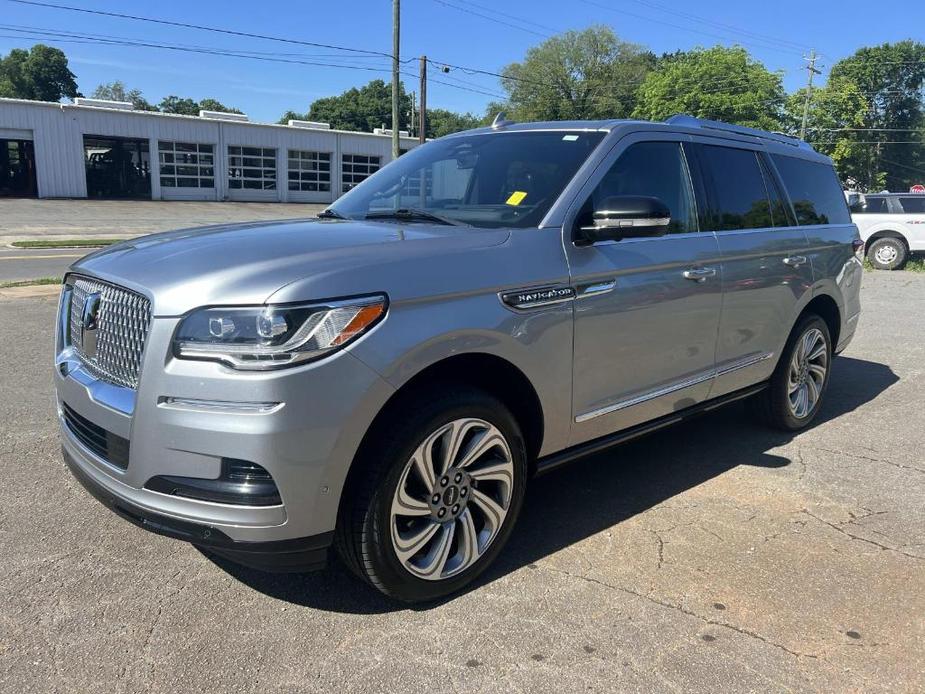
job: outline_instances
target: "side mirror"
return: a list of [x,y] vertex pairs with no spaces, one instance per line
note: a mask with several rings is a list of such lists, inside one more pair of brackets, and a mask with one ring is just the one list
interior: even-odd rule
[[664,235],[668,232],[671,216],[669,208],[658,198],[646,196],[623,195],[606,197],[592,215],[593,225],[580,227],[581,239],[587,243],[594,243],[606,240],[616,240],[635,237],[656,237]]

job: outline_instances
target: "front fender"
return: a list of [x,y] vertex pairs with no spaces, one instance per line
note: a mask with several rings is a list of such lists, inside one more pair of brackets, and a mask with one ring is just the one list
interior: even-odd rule
[[541,454],[565,446],[569,435],[571,414],[572,342],[572,307],[570,301],[524,312],[516,312],[503,305],[495,293],[480,293],[437,300],[399,302],[391,305],[387,318],[376,330],[375,335],[356,344],[352,350],[353,355],[380,374],[391,387],[399,389],[424,370],[447,358],[467,354],[488,354],[505,360],[518,368],[532,384],[543,406],[544,418],[544,439]]

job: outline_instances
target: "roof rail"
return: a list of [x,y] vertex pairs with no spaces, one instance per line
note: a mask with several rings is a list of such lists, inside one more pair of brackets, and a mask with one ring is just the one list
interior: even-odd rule
[[676,114],[663,121],[667,124],[724,131],[778,142],[799,148],[812,150],[812,146],[802,140],[782,133],[765,131],[744,126],[734,125],[723,122],[698,118],[685,114]]

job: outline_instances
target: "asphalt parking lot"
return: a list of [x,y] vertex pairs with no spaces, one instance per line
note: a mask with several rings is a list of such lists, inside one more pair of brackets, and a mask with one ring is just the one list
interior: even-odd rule
[[497,691],[502,692],[923,691],[925,649],[925,276],[911,273],[865,273],[861,326],[853,345],[837,360],[820,422],[796,438],[761,429],[738,404],[576,464],[533,482],[522,519],[499,562],[471,591],[438,605],[413,610],[384,600],[338,567],[313,575],[267,575],[211,560],[189,545],[146,533],[111,514],[82,490],[60,461],[50,374],[54,299],[0,299],[0,476],[0,690],[8,692],[160,691],[309,692]]
[[50,249],[46,248],[14,249],[8,245],[15,241],[39,240],[127,238],[160,231],[215,224],[309,217],[324,209],[325,205],[264,203],[69,200],[0,199],[0,284],[44,277],[61,277],[72,262],[94,249]]

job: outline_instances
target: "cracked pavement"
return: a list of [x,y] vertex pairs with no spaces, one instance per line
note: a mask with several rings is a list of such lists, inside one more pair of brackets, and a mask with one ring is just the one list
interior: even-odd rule
[[0,408],[0,690],[12,692],[231,691],[235,692],[408,691],[590,692],[923,691],[925,665],[925,276],[902,273],[865,273],[860,333],[836,363],[820,423],[796,437],[761,429],[738,404],[566,467],[532,483],[520,525],[494,568],[471,590],[439,605],[414,610],[387,602],[337,566],[313,575],[267,575],[208,558],[189,545],[146,533],[117,518],[85,493],[60,462],[49,370],[54,299],[0,300],[0,380],[4,396]]

